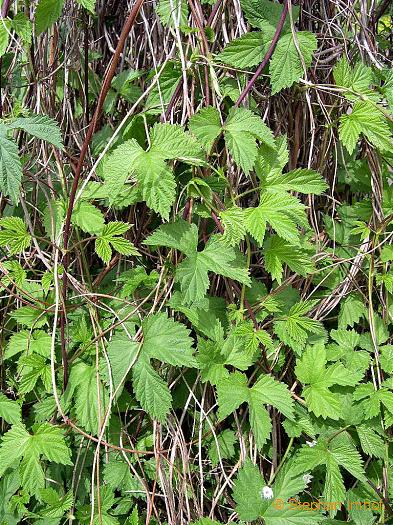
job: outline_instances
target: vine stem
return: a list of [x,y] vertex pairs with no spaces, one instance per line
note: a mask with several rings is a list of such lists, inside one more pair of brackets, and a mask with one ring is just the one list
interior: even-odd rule
[[69,264],[69,256],[68,247],[71,225],[71,217],[75,201],[76,194],[83,166],[91,140],[95,131],[97,123],[101,113],[103,105],[115,74],[118,63],[127,38],[132,28],[136,18],[145,0],[137,0],[130,13],[124,25],[116,48],[103,82],[98,99],[96,108],[92,119],[89,125],[80,153],[70,194],[64,228],[63,239],[64,256],[63,263],[64,270],[63,275],[63,283],[62,298],[63,306],[60,321],[61,342],[63,367],[63,388],[66,387],[68,380],[68,360],[65,336],[65,328],[66,320],[65,305],[67,297],[67,291],[68,279],[67,272]]
[[239,107],[251,90],[262,71],[268,62],[272,55],[281,33],[285,22],[288,11],[289,5],[289,0],[285,0],[285,1],[277,27],[271,43],[269,48],[263,60],[260,64],[252,77],[240,95],[236,103],[235,102],[235,107]]

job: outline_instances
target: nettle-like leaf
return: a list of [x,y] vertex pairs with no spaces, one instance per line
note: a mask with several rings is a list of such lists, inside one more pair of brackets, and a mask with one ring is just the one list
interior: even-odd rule
[[392,137],[387,120],[379,106],[368,101],[357,100],[354,105],[351,112],[340,117],[339,134],[340,139],[350,154],[353,152],[362,133],[374,146],[382,151],[389,151],[392,146]]
[[200,338],[198,342],[198,352],[197,356],[198,365],[201,371],[201,378],[203,382],[208,381],[212,384],[218,384],[221,380],[229,377],[229,371],[226,367],[231,366],[241,370],[246,370],[256,361],[257,357],[256,351],[262,338],[259,336],[265,331],[261,330],[256,332],[251,324],[244,322],[242,326],[231,329],[225,338],[219,321],[217,322],[213,340],[207,340]]
[[231,41],[217,57],[218,60],[224,63],[237,68],[244,68],[256,66],[261,63],[269,48],[274,31],[275,30],[266,32],[257,31],[246,33],[240,37]]
[[333,69],[333,74],[336,85],[340,87],[345,88],[344,92],[344,96],[350,100],[356,101],[359,95],[360,94],[378,100],[378,95],[370,89],[373,81],[373,73],[371,68],[360,62],[356,63],[353,69],[346,58],[347,57],[342,57]]
[[285,240],[276,235],[268,238],[265,243],[263,250],[265,266],[266,270],[270,273],[273,279],[276,279],[279,284],[281,284],[285,263],[294,272],[304,276],[315,271],[315,266],[309,254],[304,250],[298,246],[289,243]]
[[71,404],[71,400],[74,401],[72,413],[76,418],[77,422],[87,431],[95,435],[99,434],[99,425],[102,423],[108,401],[108,393],[97,373],[96,366],[87,364],[78,360],[71,368],[69,380],[64,395],[64,403],[67,407]]
[[3,418],[7,423],[11,424],[15,424],[21,421],[21,406],[17,402],[10,399],[2,393],[0,393],[0,418]]
[[48,423],[44,423],[33,428],[33,434],[30,434],[22,423],[18,423],[13,425],[11,429],[4,434],[0,447],[0,477],[9,468],[13,469],[18,468],[20,473],[22,486],[25,490],[31,494],[39,494],[39,490],[45,487],[45,478],[43,469],[40,461],[42,457],[51,462],[66,465],[72,465],[70,451],[65,442],[63,434],[60,428]]
[[132,255],[136,256],[140,254],[131,242],[121,236],[128,231],[131,226],[130,224],[114,221],[116,222],[111,222],[105,225],[100,232],[95,242],[95,250],[98,256],[107,264],[110,262],[112,255],[112,249],[113,249],[123,255]]
[[154,233],[145,240],[145,244],[152,246],[164,246],[182,251],[187,257],[176,268],[175,275],[180,284],[184,301],[188,304],[201,299],[205,296],[210,284],[208,274],[212,272],[225,277],[236,280],[248,286],[250,285],[250,279],[244,258],[237,249],[223,245],[220,235],[212,236],[202,251],[197,251],[198,239],[198,231],[195,224],[190,224],[183,220],[179,220],[175,223],[160,226]]
[[255,384],[250,388],[247,385],[247,377],[243,374],[239,372],[235,372],[228,377],[218,382],[216,386],[218,404],[219,408],[218,415],[219,420],[223,420],[239,407],[242,403],[247,402],[249,406],[250,414],[250,423],[258,448],[262,448],[269,437],[272,427],[270,417],[268,412],[264,405],[270,405],[276,408],[288,418],[293,418],[293,402],[289,391],[286,385],[275,380],[272,376],[268,375],[261,376]]
[[20,253],[27,249],[30,246],[32,238],[26,229],[26,225],[22,219],[18,217],[5,217],[0,220],[0,225],[2,229],[0,231],[0,247],[5,246],[9,248],[11,255]]
[[392,387],[388,380],[383,383],[381,388],[375,390],[374,385],[370,383],[361,384],[356,388],[353,396],[355,401],[358,401],[357,406],[363,411],[365,420],[368,420],[381,414],[383,408],[385,412],[384,415],[387,426],[391,426],[393,419],[393,392],[391,391]]
[[39,0],[38,4],[35,11],[35,30],[37,35],[38,35],[45,31],[53,25],[57,20],[60,16],[64,5],[64,0]]
[[126,181],[132,174],[135,178],[141,191],[143,200],[145,200],[149,207],[158,213],[165,219],[169,219],[169,212],[176,195],[176,183],[174,174],[166,161],[178,160],[190,164],[200,165],[204,163],[204,156],[201,147],[193,136],[178,125],[156,123],[151,129],[149,137],[149,148],[145,151],[134,138],[127,141],[114,150],[104,161],[102,168],[103,176],[105,180],[104,185],[108,187],[111,202],[113,202],[123,189]]
[[72,224],[79,227],[83,231],[92,235],[97,235],[101,233],[104,227],[104,217],[101,211],[96,207],[92,204],[84,201],[79,201],[73,210],[71,218]]
[[[279,472],[273,485],[269,487],[263,478],[259,468],[247,458],[244,465],[239,471],[234,487],[233,497],[236,503],[236,510],[240,519],[248,522],[263,518],[263,522],[269,525],[291,524],[296,525],[310,525],[320,523],[322,518],[321,514],[311,509],[306,509],[286,502],[291,498],[293,499],[307,487],[307,481],[303,474],[295,471],[293,467],[293,462],[286,463]],[[263,488],[271,489],[272,498],[264,498]],[[277,507],[277,501],[283,505]]]
[[173,27],[178,27],[187,26],[188,10],[188,3],[184,0],[160,0],[156,8],[156,12],[160,18],[161,22],[164,26]]
[[307,316],[310,311],[315,305],[315,301],[302,301],[292,305],[288,312],[283,314],[278,313],[276,320],[274,322],[274,331],[282,341],[292,347],[296,352],[299,348],[303,348],[311,333],[320,336],[324,336],[325,332],[322,323]]
[[20,189],[22,178],[22,165],[17,144],[13,139],[9,138],[9,134],[16,129],[20,129],[34,136],[51,144],[60,149],[63,149],[63,145],[60,130],[56,122],[48,116],[42,115],[34,115],[30,117],[21,117],[15,120],[11,124],[0,123],[0,189],[5,195],[10,197],[16,205],[19,200]]
[[133,385],[135,395],[144,410],[163,423],[171,408],[172,398],[168,386],[150,364],[150,359],[156,359],[174,366],[197,367],[197,362],[193,354],[193,341],[189,334],[189,330],[182,324],[168,317],[166,313],[160,313],[148,317],[142,322],[143,340],[138,360],[132,369]]
[[2,124],[0,124],[0,189],[4,194],[6,196],[10,196],[13,202],[17,203],[19,199],[20,188],[22,177],[22,165],[19,156],[19,152],[17,144],[12,140],[7,137],[7,128]]
[[[270,62],[269,69],[273,95],[284,89],[290,87],[302,77],[304,73],[304,65],[307,69],[311,65],[313,54],[317,48],[317,40],[314,34],[306,31],[296,32],[295,36],[291,33],[282,36],[278,42]],[[295,44],[295,37],[297,41]]]
[[294,245],[299,243],[299,233],[297,228],[297,224],[309,226],[307,220],[305,213],[305,206],[295,197],[287,193],[281,192],[262,192],[258,207],[245,209],[244,214],[245,218],[244,222],[247,230],[257,241],[261,245],[264,239],[267,225],[269,223],[279,236]]
[[34,115],[29,117],[22,117],[18,118],[8,125],[9,129],[20,129],[37,138],[55,146],[62,151],[63,145],[60,128],[55,120],[45,115]]
[[[329,502],[344,502],[346,491],[341,471],[341,469],[344,469],[361,482],[366,482],[366,477],[364,471],[362,458],[352,443],[344,437],[339,436],[328,441],[320,439],[315,446],[304,445],[295,457],[294,473],[303,473],[308,471],[312,471],[320,465],[324,465],[326,472],[326,476],[323,495],[323,500]],[[331,513],[333,516],[337,513],[332,509]]]
[[275,149],[275,145],[272,132],[260,118],[249,110],[244,108],[231,108],[226,121],[222,127],[218,110],[212,107],[202,109],[198,112],[190,119],[189,126],[191,131],[201,142],[207,151],[209,152],[214,142],[223,132],[226,145],[236,164],[243,169],[246,174],[252,170],[257,156],[257,141],[261,141],[270,147]]
[[297,360],[295,371],[298,380],[304,385],[303,394],[308,407],[317,417],[329,418],[337,420],[342,416],[340,397],[330,389],[335,385],[346,386],[355,386],[361,379],[363,374],[348,370],[342,363],[338,362],[327,366],[326,350],[324,344],[317,344],[308,347],[301,358]]

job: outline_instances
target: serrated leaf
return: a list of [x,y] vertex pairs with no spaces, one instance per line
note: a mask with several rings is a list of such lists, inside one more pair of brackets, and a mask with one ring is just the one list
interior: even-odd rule
[[201,109],[190,118],[189,125],[190,130],[197,138],[201,143],[205,150],[209,152],[215,140],[221,133],[221,124],[219,112],[216,108],[209,106],[209,107]]
[[263,32],[249,32],[251,33],[246,33],[240,37],[229,42],[222,52],[218,54],[217,59],[224,63],[237,68],[243,68],[252,67],[261,63],[266,53],[271,41],[271,35],[267,35]]
[[315,268],[311,258],[307,253],[297,246],[294,246],[277,236],[271,236],[266,242],[264,246],[264,254],[265,268],[271,275],[273,279],[276,279],[279,284],[282,282],[283,268],[283,264],[287,264],[291,270],[304,276],[314,271]]
[[12,400],[8,398],[2,393],[0,393],[0,417],[4,419],[8,424],[14,424],[18,423],[21,419],[21,407],[17,402]]
[[16,254],[22,252],[29,247],[32,240],[30,234],[26,230],[26,226],[22,219],[18,217],[5,217],[0,220],[0,225],[2,229],[0,231],[0,246],[8,246],[11,254]]
[[77,0],[78,3],[83,7],[87,9],[90,13],[94,14],[95,12],[95,0]]
[[168,387],[164,380],[157,373],[147,360],[140,358],[134,366],[132,370],[133,384],[135,395],[141,406],[151,417],[161,422],[164,422],[172,406],[172,397]]
[[53,145],[62,150],[63,148],[62,138],[60,128],[55,120],[45,115],[34,115],[30,117],[21,117],[15,120],[9,125],[10,129],[21,129],[32,135]]
[[3,132],[0,132],[0,188],[5,196],[9,196],[16,205],[19,200],[20,188],[22,177],[22,166],[17,145],[14,141],[6,137]]
[[142,324],[143,334],[144,338],[141,352],[150,358],[154,358],[175,366],[181,366],[196,367],[197,363],[193,355],[192,341],[189,330],[182,324],[168,317],[166,313],[160,313],[145,318]]
[[353,153],[361,133],[365,135],[368,140],[377,148],[383,151],[388,151],[392,145],[392,138],[387,120],[381,111],[373,104],[367,101],[357,101],[354,105],[350,114],[345,114],[340,117],[339,133],[340,139],[350,154]]
[[[291,32],[280,38],[270,61],[269,71],[271,76],[272,94],[276,94],[283,89],[290,87],[302,77],[304,73],[302,61],[300,57]],[[317,42],[315,34],[305,31],[295,33],[299,49],[304,61],[305,66],[310,67],[313,54],[317,48]]]
[[102,231],[104,227],[104,217],[102,213],[98,208],[91,204],[85,201],[79,201],[73,210],[71,218],[72,224],[77,226],[83,231],[92,235],[99,235]]
[[40,0],[36,8],[35,13],[35,27],[36,35],[38,36],[49,28],[57,21],[61,14],[64,4],[64,0]]
[[328,186],[319,173],[313,170],[299,168],[277,176],[267,177],[267,189],[270,191],[293,191],[305,194],[314,194],[319,195],[328,188]]

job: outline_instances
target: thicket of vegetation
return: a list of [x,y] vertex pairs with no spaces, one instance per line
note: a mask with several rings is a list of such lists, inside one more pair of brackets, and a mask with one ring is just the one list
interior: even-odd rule
[[0,23],[0,197],[1,379],[0,408],[0,525],[89,523],[96,525],[260,523],[278,525],[393,523],[393,429],[393,293],[392,4],[389,0],[275,1],[267,0],[119,0],[3,0]]

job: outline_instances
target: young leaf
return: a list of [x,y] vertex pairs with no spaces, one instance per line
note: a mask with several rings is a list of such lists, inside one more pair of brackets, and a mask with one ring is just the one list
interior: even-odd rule
[[273,236],[266,240],[264,247],[264,252],[265,268],[278,283],[281,284],[283,272],[283,264],[287,264],[292,271],[304,276],[314,271],[315,268],[312,260],[308,254],[297,246],[294,246],[277,236]]
[[2,228],[0,231],[0,246],[8,246],[11,254],[21,253],[29,247],[31,242],[31,236],[26,230],[26,226],[22,219],[18,217],[5,217],[0,220],[0,225]]
[[388,151],[392,145],[392,139],[388,123],[385,117],[375,104],[367,101],[358,100],[354,105],[351,113],[340,116],[339,134],[340,139],[350,154],[353,152],[361,134],[362,132],[366,137],[374,146],[382,151]]
[[297,361],[295,372],[298,379],[304,386],[303,394],[309,409],[318,417],[329,418],[337,420],[341,417],[341,407],[339,397],[329,389],[334,385],[349,386],[353,386],[361,379],[358,375],[351,373],[339,362],[326,366],[327,361],[326,352],[324,345],[314,345],[307,348],[301,359]]
[[83,231],[92,235],[96,235],[100,234],[103,230],[104,226],[104,216],[98,208],[91,204],[85,201],[79,201],[75,207],[72,213],[71,220],[73,225],[77,226]]
[[95,242],[95,250],[98,256],[107,264],[110,262],[112,255],[112,248],[123,255],[139,255],[139,253],[131,242],[121,237],[131,226],[131,225],[121,222],[114,221],[107,224],[103,227]]

